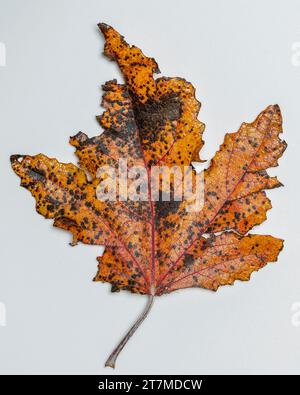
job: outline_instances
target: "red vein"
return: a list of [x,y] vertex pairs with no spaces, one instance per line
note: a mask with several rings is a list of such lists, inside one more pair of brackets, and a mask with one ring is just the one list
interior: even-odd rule
[[170,153],[173,148],[174,145],[177,140],[175,139],[174,138],[173,142],[170,147],[161,158],[160,158],[156,161],[155,166],[159,165],[157,164],[163,161],[165,161],[166,156]]
[[[151,252],[152,257],[151,262],[151,285],[153,286],[155,282],[155,249],[155,210],[154,205],[152,200],[151,183],[151,174],[148,167],[148,164],[145,157],[139,133],[137,127],[137,135],[140,147],[141,154],[144,165],[147,172],[148,190],[148,197],[150,206],[151,214]],[[155,291],[151,289],[149,290],[151,294],[156,292]]]
[[[169,287],[174,284],[192,275],[194,275],[193,276],[206,270],[211,270],[217,267],[218,266],[224,265],[235,260],[240,256],[238,255],[232,255],[228,260],[221,262],[216,263],[216,264],[209,267],[205,267],[198,270],[194,272],[188,274],[182,277],[180,277],[170,281],[165,287]],[[249,254],[242,256],[246,258],[254,255],[255,256],[257,255],[254,253],[250,254]],[[228,273],[221,269],[218,269],[221,271],[226,273]],[[231,258],[232,256],[233,258],[233,259]]]

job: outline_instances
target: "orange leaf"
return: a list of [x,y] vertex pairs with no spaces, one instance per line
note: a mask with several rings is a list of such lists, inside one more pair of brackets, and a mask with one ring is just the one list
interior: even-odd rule
[[[103,87],[103,104],[105,111],[98,119],[105,133],[91,138],[80,132],[69,140],[79,159],[79,167],[72,164],[64,164],[40,154],[35,156],[23,155],[11,155],[12,170],[21,178],[21,185],[31,192],[36,201],[36,210],[45,217],[54,219],[54,225],[71,232],[73,236],[72,246],[78,243],[105,245],[106,249],[102,257],[98,257],[99,263],[95,281],[110,282],[113,291],[126,290],[136,293],[150,295],[149,302],[144,313],[137,321],[109,358],[107,365],[114,366],[116,358],[128,339],[147,315],[154,297],[182,288],[199,287],[215,290],[221,285],[232,284],[236,280],[248,280],[252,272],[258,270],[268,263],[276,261],[283,244],[282,240],[270,236],[256,235],[246,235],[252,227],[263,222],[271,205],[264,190],[282,186],[276,177],[269,177],[265,169],[276,165],[287,144],[278,137],[282,130],[282,118],[278,105],[269,106],[251,123],[244,123],[236,133],[226,134],[224,142],[212,160],[209,168],[199,175],[190,166],[192,161],[199,160],[199,152],[203,145],[202,135],[205,125],[197,119],[200,103],[196,100],[194,87],[182,78],[154,78],[153,74],[159,72],[156,61],[144,55],[138,47],[128,45],[123,37],[110,26],[99,24],[105,39],[105,55],[117,62],[125,78],[125,84],[118,84],[116,80],[108,81]],[[165,166],[159,177],[160,182],[171,170],[171,193],[178,192],[173,166],[183,171],[184,180],[189,172],[193,176],[189,185],[194,187],[203,175],[204,191],[203,205],[200,211],[191,211],[186,209],[195,198],[169,201],[155,200],[152,186],[153,166]],[[140,199],[141,195],[137,191],[132,199],[128,199],[128,190],[136,185],[137,177],[127,179],[126,189],[117,188],[115,199],[99,199],[98,191],[105,181],[114,181],[114,174],[121,171],[124,160],[129,170],[138,167],[146,173],[146,199]],[[159,189],[160,197],[167,192],[163,184]]]

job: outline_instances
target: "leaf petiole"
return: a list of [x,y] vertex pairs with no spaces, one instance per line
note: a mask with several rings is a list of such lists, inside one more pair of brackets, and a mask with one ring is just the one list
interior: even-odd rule
[[142,313],[128,331],[117,346],[110,355],[107,360],[105,364],[106,368],[107,367],[115,368],[116,359],[124,347],[135,332],[141,324],[145,319],[150,311],[154,301],[154,295],[149,295],[148,301],[146,306],[143,312]]

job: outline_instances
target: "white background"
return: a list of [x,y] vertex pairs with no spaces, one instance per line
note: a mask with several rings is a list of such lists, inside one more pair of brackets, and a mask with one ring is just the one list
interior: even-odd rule
[[[300,301],[299,218],[300,127],[299,122],[300,86],[300,56],[291,47],[300,41],[300,1],[245,1],[153,0],[149,1],[83,0],[0,0],[0,42],[6,46],[6,66],[0,66],[0,130],[1,136],[0,189],[1,226],[0,301],[6,305],[7,326],[0,326],[0,373],[94,373],[129,374],[148,373],[184,374],[300,373],[300,314],[292,310],[293,304]],[[266,222],[253,232],[285,238],[285,246],[277,264],[271,264],[252,276],[251,281],[221,288],[217,293],[196,289],[180,291],[157,299],[151,314],[121,354],[115,371],[103,367],[106,358],[121,336],[143,308],[146,301],[144,297],[127,293],[111,294],[109,285],[91,282],[96,270],[98,247],[86,246],[69,247],[70,234],[51,227],[51,223],[35,213],[33,200],[28,191],[19,187],[19,181],[10,168],[9,155],[13,153],[46,154],[64,161],[76,161],[67,138],[81,130],[92,136],[100,132],[95,115],[100,113],[101,84],[120,75],[115,65],[102,56],[103,40],[95,25],[102,20],[120,31],[128,41],[141,47],[146,54],[157,60],[163,75],[184,77],[195,85],[198,99],[203,103],[199,118],[206,124],[204,157],[210,158],[222,142],[225,132],[236,130],[243,121],[252,121],[268,104],[279,103],[284,119],[284,136],[289,146],[279,166],[269,173],[277,176],[286,186],[269,192],[273,205]]]

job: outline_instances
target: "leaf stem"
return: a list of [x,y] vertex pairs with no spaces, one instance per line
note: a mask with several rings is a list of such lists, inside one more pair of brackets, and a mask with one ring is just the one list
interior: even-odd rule
[[128,331],[117,346],[110,355],[107,360],[105,364],[106,368],[107,367],[115,368],[116,359],[124,347],[135,332],[141,324],[144,321],[152,307],[154,299],[154,295],[149,295],[148,301],[146,306],[143,312],[142,313]]

